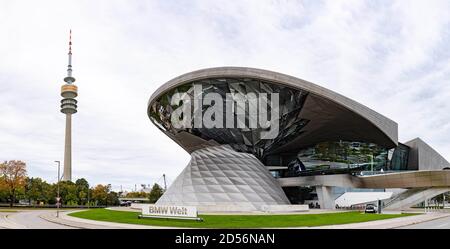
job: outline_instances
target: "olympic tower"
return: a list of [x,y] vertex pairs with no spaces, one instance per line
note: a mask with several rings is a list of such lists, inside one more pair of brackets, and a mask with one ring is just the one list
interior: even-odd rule
[[65,140],[64,160],[63,181],[72,181],[72,167],[71,134],[72,118],[72,114],[75,114],[77,111],[77,102],[76,98],[78,94],[78,88],[74,83],[75,79],[72,75],[72,55],[71,44],[72,46],[71,37],[71,29],[70,31],[68,61],[67,77],[64,78],[65,83],[61,88],[61,95],[63,98],[61,101],[61,112],[66,115]]

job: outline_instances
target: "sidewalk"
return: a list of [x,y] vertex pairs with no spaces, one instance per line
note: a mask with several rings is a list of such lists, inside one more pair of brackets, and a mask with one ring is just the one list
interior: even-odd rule
[[56,217],[56,213],[51,213],[40,216],[41,218],[51,222],[59,224],[76,228],[85,229],[178,229],[175,227],[169,227],[155,226],[132,224],[118,223],[112,222],[98,221],[86,219],[79,218],[70,216],[68,214],[77,211],[70,211],[66,212],[59,212],[59,218]]
[[387,229],[400,228],[404,226],[416,224],[450,216],[450,213],[441,213],[438,212],[434,213],[428,213],[405,217],[396,218],[383,220],[373,221],[360,223],[356,223],[340,225],[333,225],[317,227],[309,227],[309,229]]

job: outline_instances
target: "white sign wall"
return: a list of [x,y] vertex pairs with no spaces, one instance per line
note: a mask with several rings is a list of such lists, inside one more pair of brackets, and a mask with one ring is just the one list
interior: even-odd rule
[[145,216],[150,216],[171,217],[176,217],[193,218],[197,217],[197,208],[194,206],[174,206],[170,205],[164,206],[149,204],[142,204],[142,215]]

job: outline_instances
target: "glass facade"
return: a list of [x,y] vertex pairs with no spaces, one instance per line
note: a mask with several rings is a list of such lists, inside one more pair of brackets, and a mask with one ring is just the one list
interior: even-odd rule
[[[301,115],[304,105],[310,94],[309,92],[277,84],[256,79],[242,78],[212,78],[188,83],[171,89],[163,94],[150,106],[149,115],[152,121],[164,132],[173,136],[185,132],[205,142],[214,142],[220,144],[227,144],[237,151],[251,153],[260,159],[266,166],[289,166],[287,171],[273,172],[275,177],[294,176],[305,174],[321,174],[346,173],[355,171],[406,170],[409,147],[400,144],[396,149],[384,148],[376,144],[365,141],[337,141],[333,139],[327,141],[322,138],[312,145],[291,148],[282,152],[276,150],[299,137],[307,128],[311,120],[305,118]],[[221,120],[220,128],[204,128],[196,126],[194,115],[188,116],[189,127],[176,128],[170,118],[174,111],[180,107],[186,99],[174,104],[172,99],[175,95],[188,97],[191,112],[195,113],[199,112],[203,116],[211,106],[219,104],[223,107],[222,117],[227,117],[227,107],[231,105],[232,115],[232,129],[228,120]],[[279,93],[279,117],[270,117],[271,106],[269,105],[267,111],[268,118],[274,118],[279,125],[278,135],[272,139],[262,139],[261,132],[268,129],[261,127],[252,127],[248,124],[255,123],[258,118],[251,110],[257,102],[252,101],[252,94],[267,94],[269,104],[271,93]],[[195,105],[195,98],[207,99],[209,93],[219,94],[222,103],[207,101],[211,105]],[[244,118],[246,127],[238,128],[237,120],[242,113]],[[236,102],[243,99],[247,102],[243,107]],[[195,85],[201,85],[201,92],[195,92]],[[213,115],[215,120],[217,115]]]
[[[190,133],[206,141],[213,140],[221,144],[228,144],[238,151],[251,153],[261,158],[272,150],[292,140],[302,132],[301,129],[310,121],[301,118],[300,113],[309,92],[294,89],[280,85],[253,79],[248,79],[218,78],[216,79],[210,79],[189,83],[175,88],[164,94],[151,106],[150,117],[155,124],[165,132],[175,134],[185,131]],[[233,108],[233,127],[238,127],[237,121],[239,113],[244,113],[246,128],[195,128],[194,121],[194,115],[191,116],[191,123],[193,128],[183,129],[178,129],[173,126],[171,122],[171,114],[178,106],[171,105],[171,99],[176,93],[188,94],[191,99],[194,99],[194,84],[200,84],[202,87],[202,99],[209,93],[219,93],[223,100],[222,106],[227,107],[227,94],[231,94],[233,104],[245,97],[246,107],[240,105],[232,104]],[[261,131],[268,130],[261,127],[251,128],[249,124],[255,121],[258,117],[248,111],[256,106],[251,106],[254,102],[249,99],[249,93],[262,94],[267,94],[269,99],[271,93],[279,93],[279,111],[280,115],[275,120],[279,125],[279,132],[275,139],[261,139]],[[205,105],[201,106],[203,115],[206,112],[209,106]],[[197,110],[192,101],[192,110],[195,114]],[[223,117],[227,116],[225,112],[227,108],[223,108]],[[223,127],[226,127],[226,120],[223,120]],[[267,112],[270,113],[271,107],[269,104]]]
[[389,164],[388,155],[388,150],[372,143],[341,141],[321,142],[313,146],[301,149],[296,154],[272,155],[267,158],[265,164],[286,165],[287,163],[288,169],[287,176],[296,176],[306,174],[334,173],[356,171],[372,171],[387,170]]

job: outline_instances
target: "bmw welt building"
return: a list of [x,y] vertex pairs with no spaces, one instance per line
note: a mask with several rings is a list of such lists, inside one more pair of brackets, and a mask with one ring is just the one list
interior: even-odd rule
[[162,85],[150,98],[147,111],[151,122],[191,155],[191,160],[158,201],[159,205],[190,205],[220,210],[243,211],[261,210],[266,206],[312,203],[321,208],[336,208],[336,198],[344,193],[361,191],[372,192],[392,190],[394,194],[384,202],[385,208],[398,209],[409,208],[437,195],[450,191],[450,163],[419,138],[402,143],[398,141],[398,123],[353,100],[315,84],[287,75],[261,69],[234,67],[222,67],[199,70],[179,76]]

